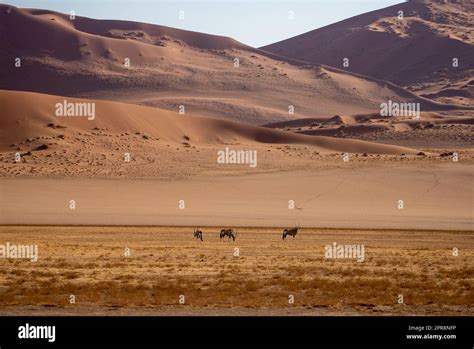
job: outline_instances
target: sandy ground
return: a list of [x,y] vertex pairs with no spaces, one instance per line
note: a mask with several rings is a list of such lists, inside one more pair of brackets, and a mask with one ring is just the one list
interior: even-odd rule
[[[218,227],[204,227],[204,242],[194,241],[191,228],[151,227],[80,227],[2,226],[0,230],[0,241],[15,244],[38,244],[39,261],[0,259],[2,270],[0,278],[0,315],[71,315],[75,314],[88,315],[279,315],[375,315],[379,314],[428,315],[473,315],[474,238],[471,232],[433,231],[301,229],[296,238],[282,241],[280,229],[245,228],[239,231],[235,242],[218,240]],[[364,245],[364,261],[358,262],[354,259],[325,259],[325,246],[331,243]],[[453,256],[453,247],[459,248],[459,256]],[[290,294],[294,296],[294,304],[288,304]],[[75,304],[70,304],[70,295],[75,295]],[[184,304],[179,303],[180,294],[184,296]],[[403,295],[403,304],[398,303],[399,295]],[[130,256],[124,256],[126,248],[130,249]],[[240,256],[234,256],[237,247]]]
[[[457,163],[446,163],[427,166],[413,165],[356,167],[349,165],[309,172],[305,171],[233,176],[215,174],[211,176],[197,176],[184,180],[154,180],[46,179],[0,179],[0,192],[6,205],[2,205],[0,219],[1,224],[50,224],[149,225],[196,225],[265,226],[276,227],[297,225],[323,227],[437,229],[472,230],[472,165]],[[70,200],[76,200],[76,209],[69,209]],[[294,200],[295,208],[289,209],[289,200]],[[398,200],[403,200],[403,209],[398,209]],[[184,200],[184,209],[179,208],[180,200]]]

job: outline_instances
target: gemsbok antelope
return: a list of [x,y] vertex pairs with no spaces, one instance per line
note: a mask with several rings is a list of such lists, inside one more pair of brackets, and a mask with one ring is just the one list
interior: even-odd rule
[[204,241],[203,240],[203,232],[200,230],[195,228],[194,231],[194,237],[198,240]]
[[294,239],[296,235],[297,235],[299,227],[294,227],[296,228],[285,229],[283,230],[283,234],[282,238],[283,240],[289,235],[293,236]]
[[220,238],[221,240],[225,238],[227,236],[229,239],[232,238],[234,242],[235,241],[237,234],[237,232],[234,232],[233,229],[222,229],[220,233]]

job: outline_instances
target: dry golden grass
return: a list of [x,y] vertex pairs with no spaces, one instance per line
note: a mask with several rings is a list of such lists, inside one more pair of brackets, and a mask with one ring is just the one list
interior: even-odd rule
[[[35,263],[25,260],[0,259],[0,314],[192,314],[205,315],[224,314],[247,315],[257,314],[322,315],[353,314],[421,314],[472,315],[474,300],[473,288],[474,274],[474,239],[472,232],[390,231],[302,229],[296,238],[282,241],[279,229],[263,228],[240,228],[235,242],[219,241],[217,228],[204,228],[204,243],[193,240],[192,228],[159,227],[11,227],[0,227],[0,243],[39,244],[39,260]],[[365,261],[360,263],[347,259],[329,260],[324,258],[324,246],[334,242],[341,244],[363,244],[365,248]],[[460,248],[459,257],[452,256],[453,247]],[[398,304],[397,298],[401,293],[404,297],[404,304]],[[294,295],[295,304],[288,304],[289,294]],[[179,304],[179,295],[185,295],[185,305]],[[235,247],[240,248],[240,257],[233,256]],[[70,304],[70,295],[76,295],[76,304]],[[126,248],[131,250],[130,258],[123,255]]]

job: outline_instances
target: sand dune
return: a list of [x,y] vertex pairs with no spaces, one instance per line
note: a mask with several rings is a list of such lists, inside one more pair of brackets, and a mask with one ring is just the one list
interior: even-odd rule
[[0,91],[0,104],[3,115],[0,121],[1,146],[4,150],[14,148],[16,144],[24,142],[28,143],[30,139],[36,141],[46,141],[46,137],[53,138],[58,142],[67,137],[79,137],[81,131],[90,132],[97,130],[105,130],[111,134],[130,133],[143,135],[147,138],[153,138],[182,144],[186,139],[191,140],[194,145],[211,144],[222,144],[237,140],[247,143],[290,144],[301,144],[313,146],[322,150],[332,150],[350,152],[362,152],[388,154],[417,154],[416,150],[402,147],[385,145],[354,140],[335,139],[324,137],[313,137],[266,128],[189,115],[184,116],[177,113],[158,109],[114,102],[86,100],[70,98],[66,102],[75,103],[95,103],[95,120],[90,120],[83,116],[55,116],[55,104],[64,102],[64,97],[22,92]]
[[[97,99],[111,100],[139,104],[176,111],[181,104],[189,111],[210,117],[258,125],[302,118],[377,112],[381,103],[389,100],[421,103],[423,110],[459,109],[459,107],[433,103],[393,84],[328,67],[308,64],[249,47],[230,38],[135,22],[98,20],[80,17],[72,21],[66,15],[46,10],[20,9],[0,4],[0,88]],[[22,57],[21,68],[15,67],[13,63],[16,57]],[[124,66],[127,58],[131,66]],[[289,112],[290,106],[294,107],[294,112]],[[235,59],[239,60],[236,68]]]
[[[474,6],[467,1],[461,2],[408,1],[403,3],[360,15],[261,48],[277,54],[317,64],[324,64],[349,71],[391,81],[419,92],[433,87],[439,89],[447,83],[459,82],[465,85],[474,75],[474,34],[473,20]],[[459,68],[452,66],[452,58],[458,58]],[[349,67],[343,67],[343,58],[349,58]],[[398,19],[398,11],[403,11],[403,20]],[[452,100],[447,102],[466,103],[459,100]]]
[[464,112],[441,113],[433,112],[421,112],[418,120],[412,117],[384,117],[379,114],[336,115],[331,118],[309,118],[268,124],[264,126],[274,129],[279,129],[303,134],[335,137],[342,138],[354,138],[393,144],[401,144],[424,148],[438,148],[448,146],[454,146],[464,148],[471,148],[474,117],[471,111]]
[[179,46],[188,45],[204,49],[218,49],[242,48],[249,49],[251,48],[231,38],[183,30],[162,26],[127,21],[111,20],[96,20],[78,16],[72,21],[69,15],[47,10],[27,9],[20,9],[6,5],[1,5],[2,15],[2,28],[7,32],[15,28],[16,35],[14,41],[3,38],[8,47],[32,52],[35,50],[47,52],[50,57],[77,59],[85,55],[105,55],[113,59],[119,57],[132,57],[143,62],[152,62],[154,58],[143,53],[166,52],[163,48],[174,43]]

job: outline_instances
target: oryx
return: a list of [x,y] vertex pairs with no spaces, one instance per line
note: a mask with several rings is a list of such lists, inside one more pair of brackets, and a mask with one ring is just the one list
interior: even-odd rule
[[289,235],[293,236],[294,239],[297,234],[299,229],[299,227],[294,227],[296,228],[287,228],[283,230],[282,240],[283,238],[283,240]]
[[196,228],[194,230],[193,236],[198,240],[204,241],[203,240],[203,232],[200,230]]
[[221,240],[225,238],[226,236],[233,239],[233,241],[235,241],[237,234],[237,232],[230,228],[228,229],[222,229],[220,232],[220,238]]

